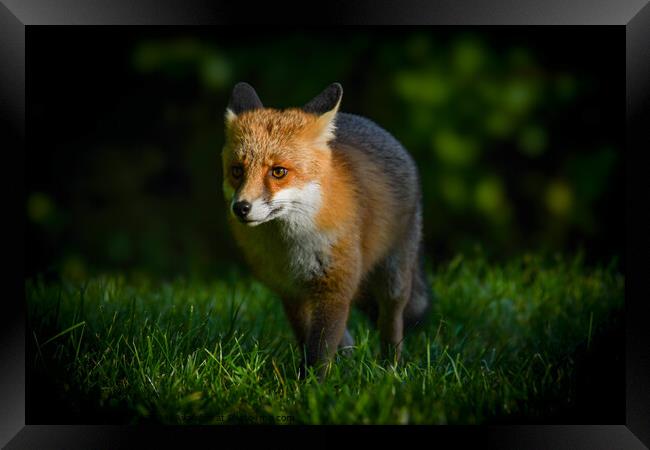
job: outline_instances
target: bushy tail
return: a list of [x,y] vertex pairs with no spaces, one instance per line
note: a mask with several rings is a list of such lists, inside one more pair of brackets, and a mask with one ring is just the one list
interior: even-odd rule
[[422,244],[420,244],[417,264],[413,274],[411,297],[404,311],[404,327],[405,331],[419,329],[426,325],[429,321],[432,304],[434,296],[426,278],[424,267],[424,254]]

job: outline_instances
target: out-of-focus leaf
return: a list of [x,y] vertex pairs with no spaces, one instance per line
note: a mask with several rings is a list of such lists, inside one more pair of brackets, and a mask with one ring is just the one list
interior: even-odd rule
[[524,127],[521,131],[518,139],[519,149],[528,156],[532,157],[536,157],[540,155],[544,152],[547,142],[547,136],[545,130],[539,124],[532,124]]
[[573,193],[570,186],[564,180],[554,180],[548,185],[545,196],[545,201],[548,209],[554,214],[560,216],[564,216],[568,215],[573,203]]
[[413,72],[402,72],[397,75],[395,81],[395,86],[398,94],[405,100],[409,102],[433,105],[439,105],[443,103],[447,100],[449,92],[449,86],[444,77],[439,74],[432,71],[428,71],[423,73]]
[[458,133],[451,130],[446,129],[440,131],[434,135],[432,144],[436,154],[441,161],[450,165],[457,166],[464,166],[473,163],[479,155],[479,147],[475,138]]

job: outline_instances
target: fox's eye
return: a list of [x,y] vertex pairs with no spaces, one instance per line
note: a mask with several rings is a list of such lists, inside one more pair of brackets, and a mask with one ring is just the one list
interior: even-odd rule
[[271,172],[273,177],[277,178],[278,179],[283,178],[287,173],[288,172],[286,168],[280,167],[274,167]]
[[232,176],[236,179],[238,179],[243,175],[243,171],[242,167],[238,166],[232,166],[231,168],[231,172]]

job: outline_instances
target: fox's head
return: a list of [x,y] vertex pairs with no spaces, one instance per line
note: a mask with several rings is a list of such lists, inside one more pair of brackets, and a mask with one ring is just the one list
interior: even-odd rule
[[321,178],[328,169],[331,155],[328,143],[334,136],[335,118],[342,96],[342,86],[335,82],[301,108],[291,108],[284,110],[265,108],[253,88],[249,84],[241,82],[234,87],[225,117],[226,137],[222,157],[224,177],[223,188],[225,198],[231,212],[240,222],[253,226],[276,219],[299,220],[313,217],[320,207],[321,199]]

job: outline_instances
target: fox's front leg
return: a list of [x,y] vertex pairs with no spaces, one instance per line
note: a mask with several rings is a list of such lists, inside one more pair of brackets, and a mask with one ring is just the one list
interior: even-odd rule
[[308,334],[310,322],[310,315],[309,305],[303,301],[302,302],[295,299],[284,299],[283,304],[284,310],[290,324],[299,347],[302,351],[303,346],[305,345]]
[[[339,346],[344,340],[346,333],[346,326],[353,298],[358,289],[361,278],[361,254],[358,247],[354,245],[354,237],[339,241],[332,249],[329,262],[320,277],[312,279],[306,292],[304,304],[308,306],[309,314],[309,322],[305,339],[305,355],[304,366],[309,367],[315,367],[321,381],[328,371],[328,367]],[[345,346],[353,343],[349,334],[345,340]]]
[[305,365],[308,367],[312,366],[316,368],[321,379],[326,375],[328,367],[344,337],[351,304],[351,297],[341,296],[341,292],[322,296],[318,300],[314,299],[315,303],[305,344],[306,348],[306,354]]
[[328,301],[328,297],[316,296],[317,298],[298,300],[285,300],[283,304],[286,315],[292,327],[299,348],[304,355],[300,367],[299,377],[304,378],[306,374],[306,367],[318,365],[322,362],[324,366],[330,360],[339,345],[353,345],[353,340],[346,330],[346,324],[350,307],[348,302]]

